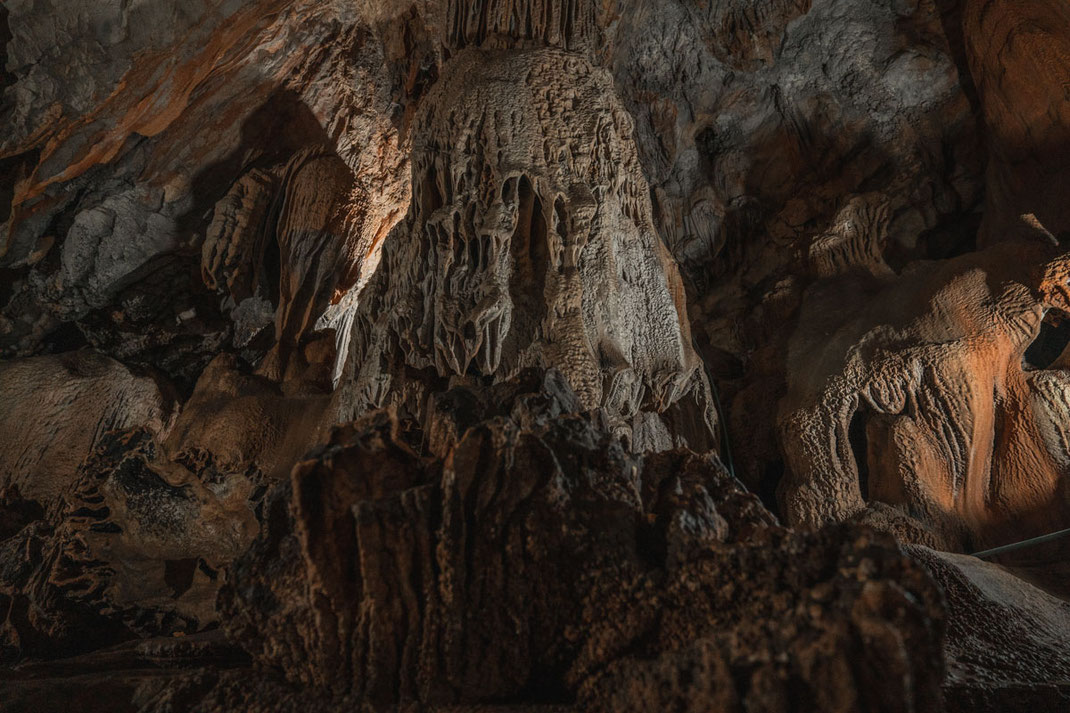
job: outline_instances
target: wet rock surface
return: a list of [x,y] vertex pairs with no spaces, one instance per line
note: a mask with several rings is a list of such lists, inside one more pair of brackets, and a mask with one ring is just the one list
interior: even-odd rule
[[967,554],[1068,527],[1070,288],[1065,200],[1069,13],[1057,0],[433,0],[75,1],[13,0],[0,7],[0,596],[0,711],[546,711],[1059,711],[1070,705],[1067,544],[1057,541],[980,559]]

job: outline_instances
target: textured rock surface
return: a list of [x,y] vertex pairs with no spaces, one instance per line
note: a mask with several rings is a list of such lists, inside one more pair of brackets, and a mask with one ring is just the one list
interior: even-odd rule
[[[3,542],[4,566],[0,573],[0,610],[6,615],[0,631],[0,649],[5,665],[32,658],[84,651],[137,636],[193,633],[216,621],[215,597],[223,576],[219,570],[249,545],[258,528],[250,502],[258,496],[253,478],[234,476],[222,478],[209,468],[195,474],[176,465],[156,461],[157,447],[149,433],[140,430],[125,434],[111,432],[78,471],[73,483],[47,510],[34,512]],[[13,510],[31,512],[27,501],[14,501]]]
[[507,53],[467,50],[453,59],[415,122],[414,185],[411,213],[389,239],[382,265],[359,307],[339,409],[343,417],[391,403],[420,419],[428,391],[451,376],[504,380],[526,367],[555,366],[566,376],[584,409],[600,408],[639,450],[683,444],[702,450],[712,442],[715,416],[706,379],[691,345],[681,280],[653,226],[647,188],[632,139],[632,120],[615,99],[609,77],[579,56],[549,49]]
[[[974,550],[1053,532],[1067,521],[1065,422],[1066,383],[1061,354],[1065,342],[1042,343],[1056,328],[1042,320],[1067,311],[1067,255],[1053,246],[1042,244],[1009,244],[944,262],[919,265],[900,277],[851,275],[814,284],[803,303],[796,334],[790,340],[788,390],[778,418],[790,475],[781,483],[779,495],[789,522],[812,524],[858,516],[871,501],[893,505],[928,528],[942,548]],[[834,309],[843,304],[861,305],[855,309]]]
[[1002,554],[994,565],[960,554],[1068,527],[1067,362],[1066,61],[1070,15],[1057,0],[98,0],[11,0],[0,6],[0,550],[0,711],[506,711],[1037,711],[1067,707],[1066,543]]
[[1021,3],[1008,0],[971,0],[964,3],[963,27],[969,64],[980,96],[991,160],[988,168],[986,208],[982,239],[993,243],[1017,232],[1016,221],[1021,214],[1035,214],[1050,232],[1063,237],[1070,224],[1061,186],[1065,185],[1067,159],[1070,148],[1070,114],[1063,89],[1068,81],[1070,50],[1070,8],[1056,0],[1029,0]]
[[946,594],[948,615],[948,675],[947,700],[949,711],[986,709],[1012,711],[1057,710],[1066,706],[1070,700],[1067,675],[1070,663],[1061,634],[1067,628],[1070,604],[1025,582],[997,565],[981,562],[973,558],[911,546],[911,555],[927,568]]
[[121,364],[99,353],[87,350],[52,356],[43,356],[0,364],[0,486],[0,490],[17,489],[24,498],[47,504],[68,489],[82,460],[95,449],[108,431],[142,427],[159,436],[164,436],[174,421],[174,399],[166,397],[152,378],[136,375]]
[[360,278],[360,265],[371,258],[408,198],[406,163],[391,108],[404,93],[418,89],[420,75],[390,61],[400,52],[418,69],[424,62],[405,18],[379,37],[369,25],[396,19],[388,8],[366,13],[345,3],[298,3],[275,0],[243,4],[206,0],[192,4],[164,2],[56,5],[19,1],[8,8],[8,65],[19,80],[7,89],[6,132],[0,152],[6,159],[4,224],[0,236],[0,266],[8,269],[1,348],[10,356],[34,353],[60,324],[69,324],[62,339],[105,345],[128,360],[152,364],[190,383],[214,352],[246,346],[251,331],[277,321],[277,340],[287,346],[321,317],[337,324],[345,315],[325,309]]
[[711,457],[678,450],[633,457],[585,418],[554,415],[571,396],[551,381],[538,393],[518,396],[512,415],[471,427],[444,461],[421,459],[405,444],[401,423],[384,411],[335,432],[327,446],[296,467],[291,480],[272,496],[265,533],[235,567],[223,604],[226,627],[256,658],[293,680],[382,703],[415,700],[436,703],[508,700],[524,694],[545,702],[572,700],[585,710],[638,710],[735,705],[772,709],[795,696],[794,709],[873,710],[939,710],[941,595],[916,565],[865,531],[833,530],[814,537],[790,534]]

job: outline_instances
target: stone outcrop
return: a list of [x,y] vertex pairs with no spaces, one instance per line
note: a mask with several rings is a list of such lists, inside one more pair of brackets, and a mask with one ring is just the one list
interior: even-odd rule
[[[86,460],[67,492],[46,510],[39,512],[3,542],[4,565],[0,575],[0,610],[4,616],[0,632],[0,648],[5,666],[27,659],[79,653],[139,636],[193,633],[216,620],[215,599],[223,567],[248,545],[258,526],[246,502],[255,496],[253,483],[177,477],[152,463],[157,447],[149,433],[139,429],[128,434],[108,433],[97,451]],[[27,502],[15,503],[25,513]]]
[[1065,376],[1060,358],[1067,341],[1056,315],[1067,313],[1067,254],[1046,243],[1007,244],[944,262],[919,265],[900,276],[867,276],[855,273],[815,284],[807,294],[789,350],[788,391],[777,418],[789,473],[777,492],[789,522],[814,524],[862,515],[870,502],[892,505],[931,533],[925,543],[955,550],[972,551],[1057,531],[1068,519],[1066,495]]
[[515,397],[511,414],[471,427],[444,460],[420,458],[406,442],[406,430],[392,412],[376,412],[333,433],[329,443],[295,468],[291,480],[270,496],[265,530],[251,550],[235,564],[223,601],[225,627],[259,661],[297,682],[374,702],[474,703],[527,695],[544,702],[576,701],[582,710],[633,710],[740,705],[771,710],[939,710],[941,598],[924,573],[886,541],[862,530],[839,529],[812,536],[790,534],[710,456],[672,450],[641,457],[630,455],[605,431],[581,416],[557,415],[574,398],[553,374],[539,390]]
[[0,711],[356,711],[819,711],[912,713],[1062,710],[1069,699],[1066,540],[977,558],[964,554],[1067,527],[1069,290],[1064,202],[1067,9],[1055,0],[188,0],[11,0],[0,5],[0,520]]
[[259,528],[257,515],[267,488],[289,473],[290,466],[315,438],[330,400],[333,339],[310,343],[299,356],[306,369],[279,384],[258,375],[244,373],[224,354],[209,364],[179,416],[151,378],[134,376],[112,360],[90,351],[18,361],[0,371],[7,393],[18,397],[2,421],[8,444],[0,527],[6,560],[0,576],[0,654],[5,665],[29,658],[78,652],[139,636],[195,633],[217,623],[216,596],[230,562],[248,547]]
[[[313,330],[331,302],[356,285],[361,259],[371,245],[358,245],[360,238],[350,212],[354,181],[352,172],[336,154],[301,148],[284,166],[276,167],[274,174],[254,168],[237,181],[215,208],[202,248],[202,274],[206,286],[226,293],[233,305],[275,303],[274,335],[276,343],[262,367],[264,373],[276,379],[282,379],[291,354],[300,347],[300,338]],[[265,326],[251,319],[242,325],[250,336]],[[271,316],[269,311],[261,308],[258,315]]]

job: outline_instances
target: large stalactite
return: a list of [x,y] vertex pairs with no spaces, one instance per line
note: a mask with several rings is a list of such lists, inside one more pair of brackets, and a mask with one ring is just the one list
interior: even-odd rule
[[615,98],[610,78],[580,55],[556,50],[523,50],[506,53],[468,49],[451,59],[414,126],[413,200],[409,215],[388,239],[381,265],[358,308],[345,385],[338,390],[339,412],[346,418],[392,404],[418,420],[426,419],[428,396],[464,381],[492,383],[510,378],[524,368],[556,368],[566,377],[585,411],[598,409],[637,451],[684,445],[706,451],[715,441],[716,418],[707,381],[691,343],[682,281],[653,224],[648,192],[632,139],[632,121]]

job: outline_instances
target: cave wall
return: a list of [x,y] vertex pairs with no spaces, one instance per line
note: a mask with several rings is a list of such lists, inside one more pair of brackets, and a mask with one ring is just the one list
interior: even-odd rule
[[1063,544],[996,566],[962,554],[1058,530],[1068,523],[1065,351],[1070,338],[1063,194],[1067,10],[1055,0],[662,0],[308,0],[89,2],[14,0],[0,9],[0,439],[0,666],[0,710],[231,710],[317,710],[457,704],[595,710],[929,711],[1054,709],[1068,702]]

